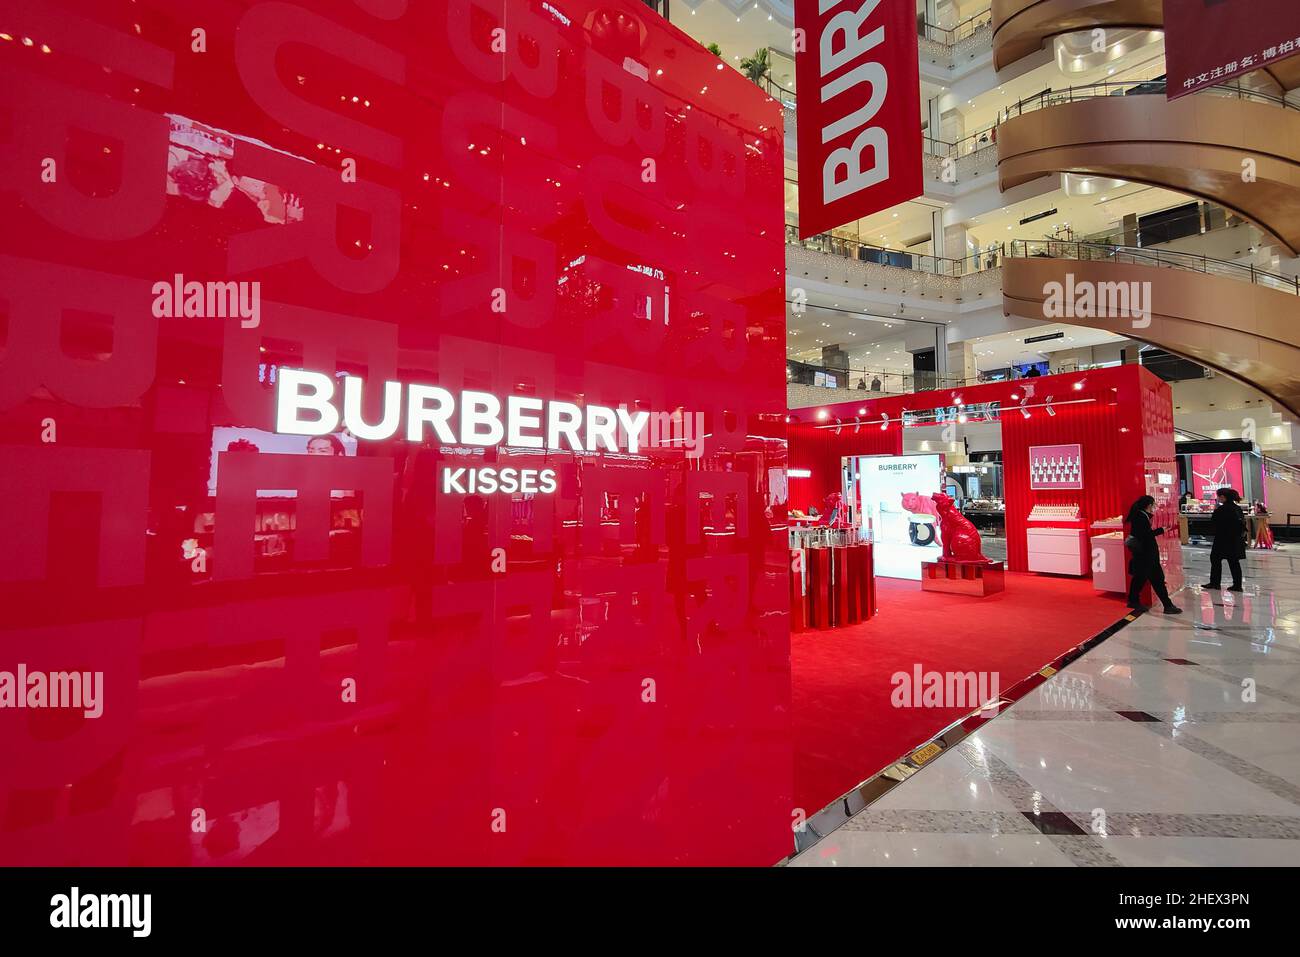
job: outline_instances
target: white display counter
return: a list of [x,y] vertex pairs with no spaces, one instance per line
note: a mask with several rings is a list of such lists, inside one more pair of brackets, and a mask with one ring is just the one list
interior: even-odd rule
[[1101,560],[1095,563],[1093,569],[1093,577],[1094,585],[1098,590],[1122,593],[1127,591],[1126,567],[1128,560],[1128,554],[1124,544],[1124,536],[1122,530],[1093,536],[1090,541],[1094,553],[1099,555]]
[[1086,529],[1046,527],[1029,527],[1026,532],[1028,548],[1028,569],[1033,572],[1080,576],[1087,574],[1089,569],[1089,539]]

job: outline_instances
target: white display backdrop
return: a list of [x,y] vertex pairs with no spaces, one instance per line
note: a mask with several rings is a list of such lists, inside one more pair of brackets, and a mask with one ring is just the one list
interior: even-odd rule
[[921,561],[934,561],[941,557],[942,552],[937,520],[931,495],[942,490],[943,472],[943,457],[934,453],[916,455],[858,457],[857,464],[861,508],[860,521],[863,528],[871,527],[874,538],[874,563],[876,576],[921,580]]

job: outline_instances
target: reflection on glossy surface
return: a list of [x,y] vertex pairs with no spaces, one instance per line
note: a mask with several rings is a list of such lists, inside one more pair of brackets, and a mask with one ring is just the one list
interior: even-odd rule
[[[1246,594],[1185,589],[1179,600],[1196,614],[1177,618],[1147,613],[1072,664],[794,860],[795,865],[1242,866],[1300,863],[1300,637],[1279,631],[1278,623],[1300,610],[1300,573],[1293,545],[1274,552],[1251,552],[1245,562]],[[1208,572],[1208,549],[1184,548],[1184,564],[1195,581]]]
[[[782,260],[781,110],[752,85],[632,0],[254,3],[207,11],[201,38],[171,3],[39,2],[6,6],[5,31],[36,44],[0,43],[0,154],[4,174],[0,344],[0,667],[104,672],[104,716],[90,721],[60,709],[1,711],[0,802],[0,863],[771,863],[789,850],[790,737],[785,529]],[[661,413],[667,440],[634,454],[405,441],[279,434],[272,401],[282,369],[361,377],[363,420],[379,420],[385,380]],[[554,469],[559,487],[553,495],[443,494],[440,473],[460,467]]]

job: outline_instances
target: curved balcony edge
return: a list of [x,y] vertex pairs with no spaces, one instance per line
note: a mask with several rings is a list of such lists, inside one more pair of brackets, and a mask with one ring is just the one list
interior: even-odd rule
[[1163,9],[1162,0],[992,0],[994,70],[1000,70],[1040,49],[1047,40],[1060,34],[1099,28],[1163,29]]
[[1199,94],[1170,103],[1160,95],[1099,96],[1050,105],[1008,119],[998,129],[999,186],[1004,191],[1051,172],[1095,175],[1162,187],[1219,204],[1258,225],[1282,244],[1292,256],[1300,254],[1300,111],[1280,109],[1266,103]]
[[[1114,262],[1032,257],[1006,259],[1003,266],[1004,314],[1047,323],[1065,323],[1112,332],[1158,347],[1200,363],[1253,386],[1294,415],[1300,416],[1300,296],[1230,278],[1174,269]],[[1128,315],[1110,309],[1108,315],[1088,315],[1068,304],[1084,305],[1085,289],[1091,289],[1093,314],[1104,288],[1111,302],[1120,283],[1130,290]],[[1069,291],[1078,293],[1071,301]]]

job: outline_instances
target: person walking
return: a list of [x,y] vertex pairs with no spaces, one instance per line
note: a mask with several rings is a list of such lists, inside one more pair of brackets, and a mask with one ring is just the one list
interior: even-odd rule
[[1204,587],[1217,590],[1221,588],[1222,564],[1226,559],[1234,582],[1228,591],[1243,592],[1241,560],[1245,557],[1246,526],[1244,514],[1237,503],[1241,495],[1231,487],[1217,489],[1216,496],[1217,505],[1210,519],[1210,524],[1213,540],[1210,557],[1211,565],[1211,581]]
[[1140,595],[1145,585],[1149,582],[1156,596],[1162,601],[1164,614],[1181,614],[1183,610],[1172,602],[1168,593],[1164,572],[1160,562],[1158,537],[1166,532],[1165,528],[1152,528],[1152,520],[1155,510],[1155,500],[1151,495],[1139,497],[1133,504],[1126,520],[1130,530],[1129,535],[1125,542],[1132,556],[1129,566],[1131,581],[1128,598],[1128,607],[1142,611],[1149,610],[1141,604]]

